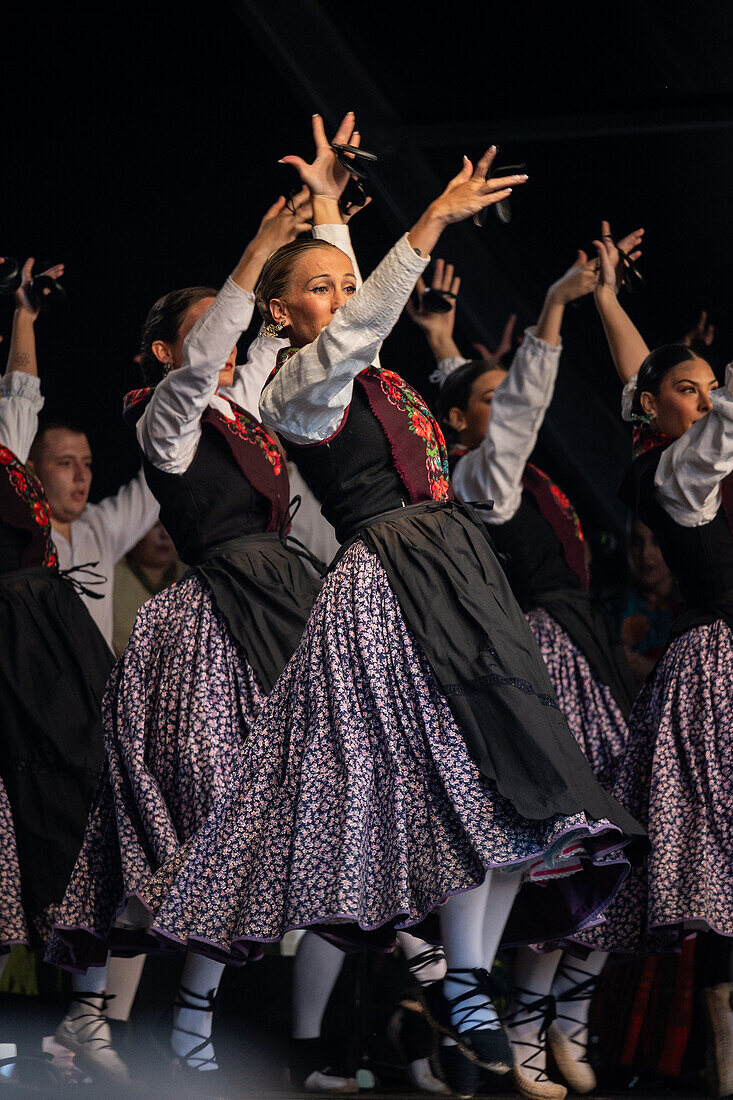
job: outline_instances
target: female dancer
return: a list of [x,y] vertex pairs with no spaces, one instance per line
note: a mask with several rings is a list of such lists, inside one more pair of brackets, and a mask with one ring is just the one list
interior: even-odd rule
[[[30,288],[33,259],[24,264],[16,305],[6,373],[0,382],[0,636],[14,643],[0,646],[0,693],[3,735],[0,741],[0,827],[3,839],[3,857],[0,875],[0,973],[12,943],[39,946],[47,939],[81,846],[87,817],[104,759],[100,702],[113,661],[112,654],[70,581],[59,573],[46,498],[40,483],[25,465],[43,403],[38,382],[34,326],[39,311]],[[91,995],[95,1020],[85,1023],[89,1067],[122,1082],[128,1079],[127,1071],[111,1045],[109,1028],[99,1015],[106,1003],[98,991]],[[61,264],[47,273],[57,278],[64,269]]]
[[[626,722],[635,688],[621,648],[586,593],[589,581],[581,524],[568,498],[544,473],[528,462],[553,394],[561,350],[560,331],[566,305],[593,291],[598,278],[597,265],[581,251],[575,264],[549,289],[536,328],[527,330],[508,372],[489,362],[463,360],[453,339],[456,297],[460,284],[451,267],[437,261],[433,288],[451,294],[452,309],[440,315],[410,305],[410,316],[425,332],[439,362],[434,377],[441,385],[440,420],[455,441],[452,447],[452,482],[457,495],[464,500],[491,499],[494,507],[483,515],[497,547],[506,555],[505,566],[509,580],[537,640],[567,723],[601,784],[609,787],[626,744]],[[559,951],[541,955],[528,948],[520,948],[515,964],[515,1001],[510,1032],[516,1060],[514,1079],[521,1092],[535,1097],[562,1098],[566,1090],[546,1079],[545,1033],[574,1090],[587,1091],[596,1083],[583,1052],[570,1058],[563,1032],[578,1037],[589,998],[580,998],[577,974],[570,982]],[[607,956],[598,952],[582,964],[582,983],[601,972]],[[636,259],[639,231],[621,243]],[[574,1006],[565,1005],[553,1024],[554,999],[560,995]]]
[[[721,936],[733,937],[733,906],[730,899],[731,773],[729,686],[733,665],[733,604],[733,514],[730,503],[730,474],[733,469],[733,380],[730,366],[721,390],[708,363],[685,345],[667,345],[649,353],[645,342],[617,300],[611,275],[617,253],[606,222],[596,246],[601,260],[601,277],[595,298],[618,372],[624,381],[623,417],[635,423],[635,456],[622,481],[621,497],[654,533],[678,585],[685,609],[672,626],[670,646],[641,690],[630,716],[628,748],[614,787],[617,796],[648,825],[653,850],[647,868],[633,873],[608,912],[607,924],[581,939],[610,951],[650,951],[669,946],[691,929],[708,929]],[[730,974],[724,974],[720,984],[704,991],[712,1028],[711,1085],[719,1096],[733,1092],[733,1061],[731,1054]]]
[[[152,388],[131,393],[126,400],[126,414],[137,430],[147,482],[161,504],[161,517],[182,559],[194,567],[183,579],[146,603],[138,614],[131,638],[109,682],[103,705],[108,766],[90,817],[84,841],[46,957],[71,969],[85,970],[103,984],[107,949],[144,941],[144,917],[136,897],[144,881],[199,827],[230,780],[258,709],[298,642],[317,588],[301,557],[280,537],[287,524],[289,494],[286,464],[277,440],[246,410],[216,392],[233,384],[237,340],[249,323],[254,305],[252,290],[268,253],[307,227],[307,194],[301,193],[293,216],[280,200],[266,215],[259,231],[219,294],[200,286],[167,294],[154,305],[143,329],[142,364]],[[186,962],[173,1017],[172,1047],[189,1069],[216,1069],[210,1038],[212,1004],[223,966],[193,956]],[[58,1038],[73,1049],[76,1042],[73,1020],[66,1020]]]
[[[444,983],[452,1044],[445,1048],[449,1075],[464,1096],[474,1094],[478,1062],[501,1074],[510,1071],[513,1058],[487,991],[486,976],[512,907],[506,938],[528,942],[593,919],[613,892],[623,870],[616,864],[598,867],[592,857],[635,838],[644,847],[642,830],[599,788],[561,715],[532,637],[490,547],[485,528],[451,498],[443,436],[421,398],[395,374],[371,366],[443,230],[506,196],[523,178],[487,179],[494,148],[474,167],[469,161],[357,292],[352,264],[341,251],[318,242],[295,242],[269,257],[257,288],[259,309],[294,342],[262,394],[261,414],[279,432],[345,546],[315,605],[300,644],[262,710],[236,780],[195,838],[152,882],[146,896],[157,909],[155,930],[165,941],[189,944],[204,953],[247,959],[263,941],[280,939],[288,928],[314,926],[350,941],[391,947],[396,926],[417,926],[442,902],[440,921],[449,969]],[[334,155],[316,117],[317,160],[297,163],[313,194],[315,221],[335,220]],[[590,858],[573,878],[557,878],[571,837]],[[548,888],[527,882],[514,906],[524,869],[538,860]]]

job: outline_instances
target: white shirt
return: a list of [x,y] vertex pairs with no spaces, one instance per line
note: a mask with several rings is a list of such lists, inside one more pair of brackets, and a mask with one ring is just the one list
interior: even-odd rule
[[[536,337],[534,328],[527,328],[523,342],[517,350],[508,373],[494,392],[486,435],[479,446],[460,458],[455,465],[451,478],[455,494],[465,501],[493,500],[494,508],[482,516],[489,525],[508,522],[516,513],[521,503],[523,475],[554,392],[562,345],[552,345]],[[443,361],[437,369],[447,375],[447,362]],[[465,362],[451,359],[449,364]]]
[[663,452],[656,471],[654,483],[657,499],[668,515],[680,525],[686,527],[700,526],[713,521],[721,505],[720,483],[733,469],[733,363],[726,368],[725,386],[711,393],[712,409]]
[[13,371],[4,375],[0,380],[0,445],[7,447],[24,464],[27,460],[30,448],[38,428],[38,415],[44,404],[38,377],[20,371]]
[[411,247],[406,234],[395,245],[354,295],[334,314],[333,318],[314,341],[296,352],[282,367],[266,388],[260,400],[261,421],[295,443],[321,442],[330,438],[338,429],[351,402],[354,378],[374,362],[384,340],[394,326],[418,278],[429,262],[429,257],[422,257]]
[[77,578],[83,583],[87,583],[91,590],[102,595],[101,599],[81,597],[100,631],[111,647],[113,625],[112,596],[115,565],[150,529],[158,519],[159,504],[148,488],[141,470],[136,477],[113,495],[96,504],[87,504],[79,519],[71,523],[69,542],[54,528],[53,535],[61,570],[97,561],[95,571],[104,577],[104,583],[92,584],[82,574]]
[[[255,295],[242,289],[229,277],[208,309],[196,323],[184,341],[182,366],[168,374],[156,387],[149,403],[137,425],[137,437],[144,454],[159,469],[172,474],[183,474],[193,461],[201,434],[200,419],[209,405],[230,419],[234,418],[226,397],[257,417],[260,394],[266,380],[275,366],[279,350],[288,346],[288,340],[264,336],[262,329],[249,348],[246,362],[236,367],[232,385],[217,392],[219,375],[233,347],[250,324],[255,306]],[[313,235],[337,245],[350,256],[355,266],[347,225],[322,225],[314,228]]]

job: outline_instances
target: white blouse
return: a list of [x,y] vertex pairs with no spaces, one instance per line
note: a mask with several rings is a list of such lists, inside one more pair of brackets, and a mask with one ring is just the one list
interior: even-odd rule
[[21,463],[25,463],[38,428],[38,415],[44,404],[44,399],[41,394],[39,378],[24,372],[12,371],[0,378],[0,445],[7,447],[18,458]]
[[[482,516],[488,524],[503,524],[515,515],[521,503],[523,474],[553,395],[561,352],[561,345],[553,345],[536,337],[534,329],[528,328],[522,343],[516,352],[509,371],[494,393],[486,435],[479,446],[461,457],[456,463],[451,479],[456,496],[466,501],[494,500],[494,508]],[[445,374],[445,362],[439,365],[438,370]]]
[[266,388],[260,400],[261,421],[295,443],[323,442],[336,432],[352,400],[353,380],[361,371],[373,364],[384,340],[396,323],[417,280],[430,261],[412,248],[405,233],[358,290],[334,315],[332,320],[312,343],[298,350],[282,367]]
[[[184,341],[182,366],[169,374],[157,385],[149,403],[137,425],[137,438],[146,457],[158,468],[166,472],[180,474],[186,471],[194,459],[201,434],[200,418],[210,405],[229,419],[234,418],[227,397],[256,417],[262,387],[275,365],[279,349],[288,346],[288,340],[265,336],[262,329],[249,348],[246,363],[237,365],[232,385],[217,392],[219,374],[232,348],[250,324],[255,306],[254,294],[243,290],[229,277],[209,308],[196,323]],[[351,257],[357,271],[347,225],[314,226],[313,235],[336,245]]]
[[670,517],[683,527],[701,526],[712,521],[720,508],[721,500],[720,483],[733,469],[733,363],[726,367],[725,386],[711,393],[712,409],[663,452],[656,471],[654,485],[658,501]]

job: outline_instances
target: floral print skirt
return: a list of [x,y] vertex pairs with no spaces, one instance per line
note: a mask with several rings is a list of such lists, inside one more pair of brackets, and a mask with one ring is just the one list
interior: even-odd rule
[[279,940],[289,929],[314,927],[347,943],[390,949],[396,929],[418,925],[452,893],[478,886],[489,870],[528,870],[511,923],[510,939],[527,943],[549,929],[576,928],[594,920],[613,893],[625,867],[598,868],[599,856],[625,842],[617,827],[578,814],[531,821],[520,817],[469,757],[461,733],[421,651],[410,634],[379,558],[357,539],[325,581],[299,645],[261,711],[236,776],[200,830],[141,891],[153,915],[153,931],[165,944],[191,947],[212,957],[241,962],[260,954],[262,943]]
[[561,626],[546,610],[537,608],[529,612],[526,616],[549,672],[558,701],[573,734],[601,785],[609,790],[613,785],[617,766],[624,753],[628,734],[627,724],[609,687],[595,677],[585,656]]
[[135,931],[142,922],[137,898],[144,883],[203,825],[215,802],[233,780],[248,735],[265,697],[254,673],[230,633],[206,583],[193,573],[142,605],[127,646],[110,677],[102,706],[107,762],[88,821],[84,840],[47,951],[46,960],[78,970],[104,963],[108,948],[133,946],[144,949],[150,944]]
[[602,951],[651,952],[677,944],[680,937],[698,928],[733,936],[733,630],[720,619],[711,625],[694,627],[673,642],[640,693],[630,715],[628,748],[615,782],[614,795],[648,829],[652,852],[645,867],[635,868],[606,913],[606,921],[581,941]]

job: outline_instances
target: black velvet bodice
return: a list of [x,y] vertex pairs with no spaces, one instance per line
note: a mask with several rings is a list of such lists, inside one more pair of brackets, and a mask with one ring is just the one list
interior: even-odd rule
[[732,510],[733,485],[729,476],[721,484],[722,504],[712,521],[698,526],[685,527],[677,523],[658,502],[654,488],[656,470],[664,448],[658,447],[641,454],[627,467],[619,491],[620,498],[649,526],[656,536],[665,560],[678,581],[680,594],[688,607],[701,607],[718,601],[726,593],[733,605],[733,534],[727,513]]
[[267,531],[270,514],[270,502],[243,476],[227,441],[217,429],[208,424],[202,424],[201,436],[194,460],[183,474],[175,474],[162,471],[144,458],[145,476],[149,487],[160,504],[160,519],[171,537],[182,560],[189,564],[197,564],[215,546],[240,536],[261,533]]
[[504,566],[512,589],[523,610],[527,611],[533,608],[538,597],[548,592],[582,587],[577,575],[567,564],[562,545],[547,519],[543,517],[532,494],[525,490],[522,495],[522,502],[516,514],[506,523],[488,525],[493,542],[501,554],[506,555]]
[[334,526],[337,539],[342,542],[365,521],[374,516],[410,502],[409,495],[395,468],[389,441],[380,423],[372,411],[362,386],[355,384],[353,390],[353,397],[340,430],[328,441],[308,447],[285,442],[286,450],[299,469],[308,486],[321,503],[323,516]]

